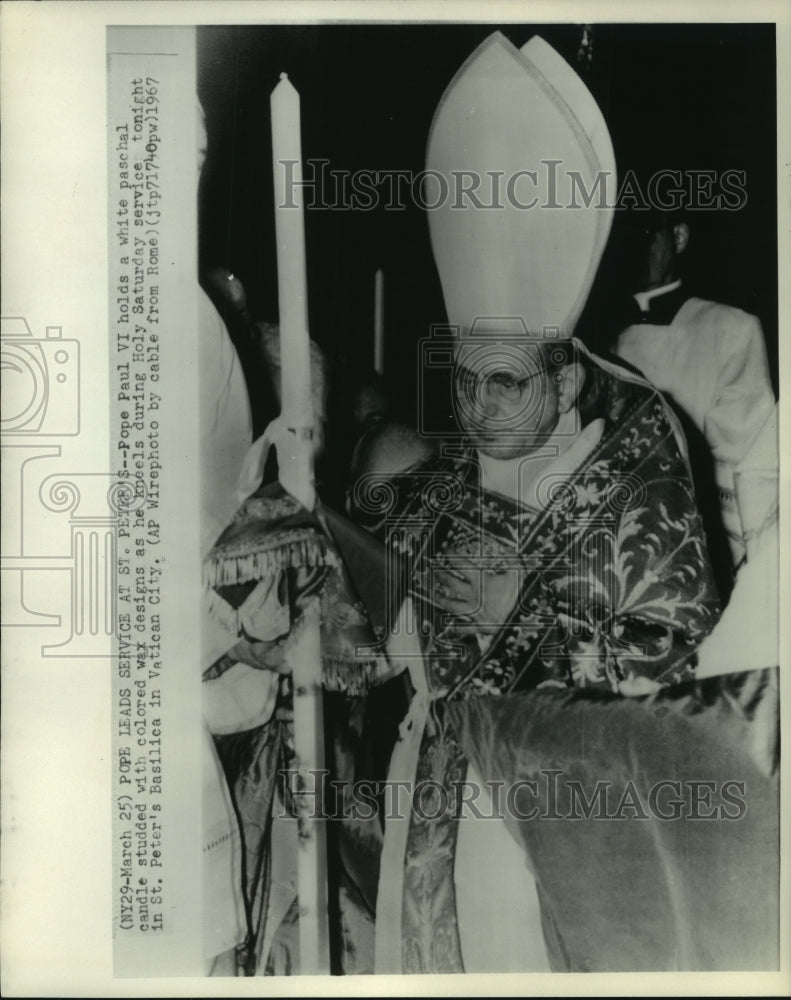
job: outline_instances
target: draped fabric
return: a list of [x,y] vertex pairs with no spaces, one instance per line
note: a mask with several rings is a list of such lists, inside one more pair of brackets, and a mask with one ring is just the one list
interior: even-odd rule
[[[548,690],[435,704],[422,744],[417,777],[442,782],[449,795],[445,813],[436,814],[437,801],[423,795],[421,814],[412,818],[399,888],[403,895],[397,959],[388,972],[537,971],[535,934],[542,936],[552,972],[772,970],[779,966],[778,681],[776,667],[671,686],[652,697],[629,699],[586,689]],[[465,824],[476,823],[493,832],[500,816],[523,852],[522,863],[511,871],[512,881],[525,884],[520,869],[527,865],[538,890],[542,921],[511,929],[515,912],[503,909],[491,923],[473,929],[483,941],[475,951],[492,952],[504,965],[468,970],[456,894],[470,882],[480,897],[494,881],[486,873],[502,862],[502,854],[488,854],[482,872],[454,869],[456,847]],[[482,814],[460,804],[457,781],[468,775],[466,759],[491,792],[498,809],[486,806]],[[519,943],[502,957],[499,942],[506,932]],[[377,927],[377,935],[392,936],[392,927]]]
[[[271,834],[278,789],[278,772],[293,767],[293,739],[288,691],[284,690],[273,718],[260,727],[216,738],[217,749],[228,781],[242,838],[243,852],[241,879],[247,929],[245,943],[238,957],[238,965],[249,974],[261,965],[264,934],[271,892],[272,874]],[[295,881],[292,873],[280,871],[279,876],[283,882]]]
[[448,705],[460,742],[480,773],[513,789],[520,781],[528,791],[515,806],[528,819],[504,813],[511,833],[523,847],[541,897],[547,948],[553,972],[776,970],[779,959],[779,784],[777,774],[777,668],[677,685],[650,699],[620,699],[583,692],[536,691],[519,697],[478,699]]
[[[311,514],[277,484],[262,487],[243,504],[203,562],[208,613],[230,650],[241,634],[257,640],[282,641],[286,658],[309,601],[320,600],[322,677],[326,691],[327,766],[331,774],[350,778],[361,732],[360,694],[375,680],[382,682],[390,670],[372,624],[385,622],[382,544],[321,507]],[[225,683],[228,688],[215,741],[229,788],[242,842],[241,887],[248,933],[237,953],[238,966],[245,975],[299,973],[297,877],[297,817],[291,773],[295,772],[293,693],[290,677],[237,664],[231,655],[220,656],[203,674],[206,690]],[[339,933],[339,897],[362,898],[352,882],[340,883],[336,861],[331,866],[334,932]],[[359,911],[347,906],[356,931],[348,936],[349,962],[366,922],[373,925],[364,901]],[[347,564],[372,611],[357,596]],[[227,684],[242,667],[243,683]],[[332,532],[341,537],[344,556],[338,549]],[[334,858],[340,848],[330,830]]]
[[[322,680],[327,688],[352,693],[362,693],[374,678],[382,680],[389,670],[374,628],[381,634],[386,620],[383,550],[381,544],[320,505],[314,513],[309,512],[277,483],[263,487],[245,501],[203,562],[207,613],[225,634],[228,649],[243,635],[254,640],[282,640],[287,650],[307,603],[319,596],[322,618]],[[204,674],[204,681],[216,678],[231,668],[234,661],[223,656]],[[340,538],[345,555],[340,554],[334,535]]]

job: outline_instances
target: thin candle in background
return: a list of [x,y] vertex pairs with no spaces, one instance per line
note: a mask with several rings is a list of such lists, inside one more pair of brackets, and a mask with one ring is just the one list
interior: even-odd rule
[[377,269],[375,276],[374,334],[374,369],[378,374],[383,375],[384,359],[384,277],[382,269]]

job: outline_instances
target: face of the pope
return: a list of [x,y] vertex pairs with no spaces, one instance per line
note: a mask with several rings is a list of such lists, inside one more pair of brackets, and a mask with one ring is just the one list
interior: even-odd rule
[[466,344],[462,342],[455,353],[454,386],[454,402],[458,421],[478,451],[493,458],[508,459],[530,454],[544,443],[556,428],[563,405],[562,393],[563,369],[548,367],[549,355],[538,343],[523,344],[489,343]]

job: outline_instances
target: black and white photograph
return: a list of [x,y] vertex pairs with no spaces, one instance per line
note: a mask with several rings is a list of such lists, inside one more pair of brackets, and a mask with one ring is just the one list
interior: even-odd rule
[[[770,969],[778,965],[777,738],[777,396],[775,39],[772,25],[541,24],[204,27],[198,31],[198,84],[208,139],[199,215],[201,278],[236,351],[226,368],[212,362],[203,401],[224,400],[205,461],[204,504],[216,503],[242,469],[244,499],[214,542],[205,565],[210,631],[204,701],[230,809],[228,823],[240,860],[220,853],[208,876],[214,892],[233,889],[240,915],[232,934],[211,894],[212,971],[245,975]],[[250,429],[242,439],[237,410],[247,398]]]
[[[701,4],[595,5],[329,4],[90,4],[92,46],[73,91],[95,96],[90,112],[49,81],[63,114],[50,141],[32,112],[27,126],[5,84],[4,204],[24,190],[20,206],[5,213],[3,324],[3,520],[5,973],[12,995],[77,995],[77,985],[115,995],[232,995],[357,992],[464,993],[782,995],[788,988],[787,821],[781,762],[784,563],[781,388],[788,307],[788,14],[769,2],[750,12]],[[86,912],[100,959],[90,972],[59,943],[33,972],[29,922],[44,912],[59,923]],[[20,219],[37,204],[65,234],[57,259],[42,250],[40,279]],[[57,711],[63,774],[34,737]],[[19,4],[14,41],[58,6]],[[68,856],[71,880],[47,903],[44,886]],[[87,169],[69,115],[86,123]],[[37,89],[18,60],[4,78]],[[35,804],[21,789],[29,768],[39,776]],[[92,882],[84,900],[70,891],[82,870]],[[79,322],[77,276],[90,304]],[[53,787],[54,826],[40,796]]]

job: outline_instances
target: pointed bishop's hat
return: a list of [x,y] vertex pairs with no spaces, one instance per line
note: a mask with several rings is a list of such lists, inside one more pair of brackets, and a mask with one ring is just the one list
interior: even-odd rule
[[[572,68],[542,39],[535,35],[520,51],[497,31],[481,44],[459,70],[440,100],[430,131],[426,162],[426,186],[440,174],[447,186],[447,198],[426,198],[431,239],[450,323],[466,332],[487,329],[486,317],[511,317],[533,336],[570,336],[587,298],[610,230],[616,186],[615,159],[607,126],[595,100]],[[462,192],[476,183],[474,178],[481,178],[471,196]]]

